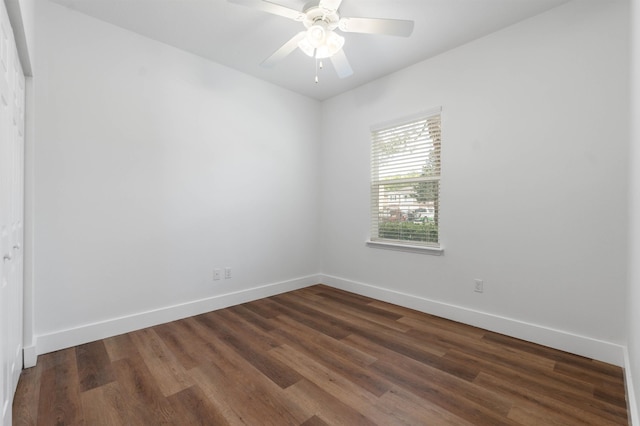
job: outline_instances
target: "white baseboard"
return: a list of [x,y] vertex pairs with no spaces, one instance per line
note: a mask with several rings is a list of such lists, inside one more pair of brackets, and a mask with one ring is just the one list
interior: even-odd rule
[[23,368],[30,368],[36,366],[37,358],[37,348],[35,344],[30,346],[23,348]]
[[312,275],[291,280],[263,285],[240,291],[229,293],[140,313],[89,324],[41,335],[34,336],[35,345],[24,349],[25,359],[25,367],[35,366],[37,355],[71,347],[101,339],[184,318],[243,303],[310,286],[319,283],[319,276]]
[[637,404],[637,400],[635,394],[635,390],[633,383],[630,359],[627,347],[624,350],[624,364],[625,382],[627,401],[627,405],[629,416],[629,424],[632,426],[640,426],[640,415],[639,408]]
[[24,347],[24,359],[25,367],[35,366],[38,355],[164,323],[247,302],[320,283],[442,317],[583,356],[620,366],[625,364],[625,348],[620,345],[491,314],[366,284],[328,275],[312,275],[291,280],[258,286],[248,289],[148,311],[35,336],[31,347]]
[[328,275],[319,275],[320,282],[330,286],[395,304],[499,333],[564,351],[620,366],[624,366],[624,346],[538,325],[445,303],[366,284]]

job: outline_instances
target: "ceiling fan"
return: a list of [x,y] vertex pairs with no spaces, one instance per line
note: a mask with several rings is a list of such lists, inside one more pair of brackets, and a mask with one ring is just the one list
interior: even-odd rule
[[299,48],[307,55],[318,60],[329,57],[340,79],[353,75],[353,71],[342,48],[345,42],[344,38],[335,31],[387,35],[409,37],[413,31],[414,22],[407,20],[372,18],[357,18],[341,17],[338,10],[343,0],[315,0],[306,4],[302,12],[265,0],[228,0],[229,2],[253,8],[276,15],[291,19],[302,23],[306,29],[296,34],[262,63],[263,67],[271,67]]

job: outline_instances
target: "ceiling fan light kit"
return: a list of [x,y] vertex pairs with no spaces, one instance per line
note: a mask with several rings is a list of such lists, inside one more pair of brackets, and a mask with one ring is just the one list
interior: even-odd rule
[[339,77],[344,78],[354,74],[343,50],[345,38],[333,30],[337,29],[343,32],[349,32],[390,35],[406,37],[411,35],[414,25],[414,21],[373,18],[340,18],[338,9],[343,0],[316,0],[307,4],[302,12],[264,0],[228,0],[229,2],[253,8],[300,22],[305,26],[306,30],[295,35],[262,63],[262,66],[271,67],[298,48],[308,56],[317,59],[330,58]]
[[298,47],[308,56],[318,58],[316,59],[328,58],[337,53],[343,46],[346,39],[333,31],[324,32],[324,30],[320,33],[313,31],[315,27],[320,27],[318,26],[313,26],[307,31],[304,38],[298,43]]

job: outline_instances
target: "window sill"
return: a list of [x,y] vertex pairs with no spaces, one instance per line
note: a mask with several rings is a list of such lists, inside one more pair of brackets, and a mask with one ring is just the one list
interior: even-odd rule
[[434,247],[413,245],[396,243],[381,241],[375,241],[369,240],[365,242],[368,247],[375,248],[383,249],[400,251],[417,253],[440,256],[444,254],[444,248],[440,247]]

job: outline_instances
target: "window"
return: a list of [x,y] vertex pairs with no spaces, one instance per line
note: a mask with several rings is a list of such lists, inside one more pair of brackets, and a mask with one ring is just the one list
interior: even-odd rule
[[377,246],[381,245],[396,248],[410,247],[427,250],[431,249],[440,250],[439,235],[440,208],[441,136],[440,109],[389,125],[385,125],[372,129],[371,225],[372,223],[370,245]]

